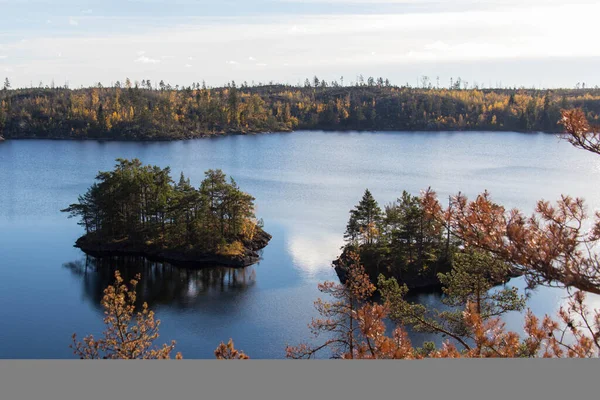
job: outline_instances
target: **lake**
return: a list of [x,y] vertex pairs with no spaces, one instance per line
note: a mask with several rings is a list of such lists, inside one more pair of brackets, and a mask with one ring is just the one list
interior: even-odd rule
[[[124,142],[9,140],[0,144],[0,358],[72,358],[71,335],[99,334],[103,329],[100,301],[104,287],[111,282],[114,268],[143,274],[139,289],[161,321],[159,344],[174,339],[184,358],[211,358],[218,343],[230,339],[253,358],[284,358],[286,344],[297,344],[311,337],[307,325],[315,314],[312,303],[319,295],[317,284],[324,280],[338,280],[330,262],[339,254],[349,213],[368,187],[381,205],[393,201],[405,190],[415,194],[430,186],[442,197],[462,191],[471,197],[487,189],[498,203],[531,212],[537,199],[555,200],[563,193],[586,198],[590,213],[600,207],[600,158],[558,139],[556,135],[482,132],[394,132],[376,133],[300,132],[222,137],[173,142]],[[139,158],[142,162],[171,167],[173,178],[183,171],[197,187],[205,170],[219,168],[236,179],[242,189],[256,197],[257,216],[263,218],[266,231],[273,235],[258,264],[241,270],[214,268],[188,270],[133,257],[95,260],[72,246],[84,229],[59,210],[74,202],[90,186],[99,170],[111,170],[117,158]],[[552,313],[563,300],[561,290],[541,288],[532,293],[529,305],[536,314]],[[434,306],[440,302],[438,294],[420,294],[414,299]],[[517,312],[507,316],[508,327],[519,330],[523,320]],[[430,335],[410,334],[416,346]],[[510,283],[523,287],[521,278]]]

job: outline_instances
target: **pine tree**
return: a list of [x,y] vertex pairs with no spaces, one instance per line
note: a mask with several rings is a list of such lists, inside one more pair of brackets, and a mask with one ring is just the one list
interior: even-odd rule
[[366,189],[362,198],[359,203],[354,209],[350,211],[350,218],[345,235],[346,240],[353,242],[357,240],[363,244],[373,244],[378,235],[379,225],[382,219],[382,211],[377,202],[372,195],[370,191]]

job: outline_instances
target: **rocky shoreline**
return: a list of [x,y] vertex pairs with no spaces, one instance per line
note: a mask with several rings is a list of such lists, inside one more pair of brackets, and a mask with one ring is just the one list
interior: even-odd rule
[[66,135],[53,135],[41,137],[37,136],[26,135],[8,136],[7,139],[18,140],[44,140],[67,141],[80,141],[117,142],[170,142],[186,140],[220,137],[229,136],[248,136],[275,133],[290,133],[294,130],[281,128],[276,130],[255,130],[251,129],[245,130],[231,130],[233,129],[214,131],[206,131],[187,133],[177,136],[172,137],[164,136],[152,136],[148,137],[128,136],[106,137],[96,136],[87,136],[77,137]]
[[[423,292],[427,293],[434,292],[442,292],[442,285],[437,276],[431,276],[427,277],[421,276],[411,276],[399,281],[400,285],[405,284],[412,293],[418,293]],[[345,250],[340,256],[331,263],[341,283],[344,284],[347,279],[347,272],[343,260],[346,256]],[[502,285],[509,281],[509,280],[523,275],[514,269],[507,275],[506,281],[499,281],[493,282],[494,286]]]
[[254,236],[253,240],[244,242],[244,253],[239,256],[228,256],[215,253],[208,253],[192,249],[164,249],[157,246],[151,246],[140,243],[125,240],[107,242],[92,238],[88,235],[84,235],[77,240],[74,246],[79,248],[87,254],[95,257],[118,256],[142,256],[150,260],[169,263],[189,267],[216,266],[214,265],[241,268],[254,264],[260,260],[260,254],[257,252],[267,246],[272,236],[261,229]]

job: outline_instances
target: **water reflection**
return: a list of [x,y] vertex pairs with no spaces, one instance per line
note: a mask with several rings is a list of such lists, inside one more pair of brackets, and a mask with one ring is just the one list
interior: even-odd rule
[[340,250],[343,240],[340,240],[340,235],[328,232],[319,232],[318,229],[310,230],[300,230],[296,228],[290,228],[289,236],[286,241],[287,250],[291,256],[294,265],[310,275],[314,275],[319,272],[326,271],[331,269],[331,262],[339,256]]
[[82,280],[83,292],[87,299],[99,307],[105,288],[114,282],[114,272],[119,269],[123,278],[127,283],[139,273],[141,277],[137,289],[138,306],[147,301],[150,308],[165,306],[182,309],[192,308],[209,298],[226,294],[236,296],[250,289],[255,284],[256,274],[253,266],[242,268],[214,267],[206,267],[199,269],[192,269],[176,266],[166,263],[150,261],[143,257],[136,256],[120,257],[106,257],[98,258],[86,255],[84,258],[63,264],[63,267],[68,269]]

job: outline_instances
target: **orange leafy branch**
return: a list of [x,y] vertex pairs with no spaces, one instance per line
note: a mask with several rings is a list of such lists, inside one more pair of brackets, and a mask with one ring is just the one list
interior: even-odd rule
[[[104,291],[104,295],[101,303],[104,308],[106,330],[103,333],[103,337],[97,340],[91,334],[78,343],[76,333],[72,336],[73,343],[70,347],[74,350],[74,354],[84,359],[168,359],[175,346],[175,340],[169,345],[165,344],[159,348],[153,347],[153,343],[159,336],[158,329],[161,321],[154,319],[154,312],[149,310],[147,304],[143,303],[141,311],[135,311],[136,291],[136,286],[140,278],[140,274],[130,281],[130,288],[125,285],[119,271],[115,271],[115,285],[109,285]],[[181,353],[176,353],[176,359],[182,359]]]

